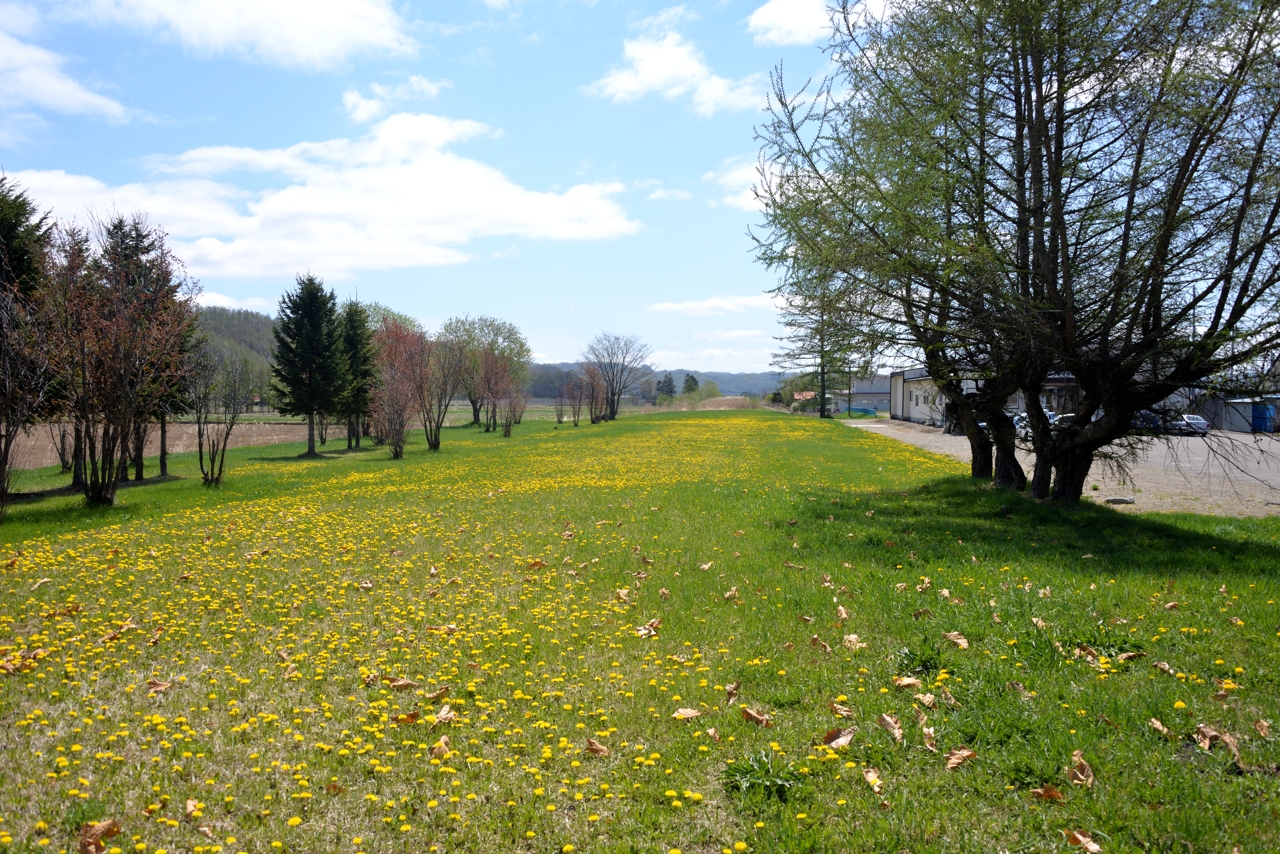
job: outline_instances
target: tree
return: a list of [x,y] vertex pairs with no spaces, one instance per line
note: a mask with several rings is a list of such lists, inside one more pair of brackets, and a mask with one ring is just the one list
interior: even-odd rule
[[135,464],[142,455],[136,443],[140,428],[183,381],[188,364],[183,355],[195,322],[194,299],[199,287],[187,278],[181,263],[168,248],[163,230],[150,224],[144,215],[118,216],[96,226],[94,235],[70,225],[55,229],[46,258],[41,295],[42,310],[48,330],[50,366],[81,437],[82,483],[89,504],[112,504],[133,440]]
[[560,424],[564,422],[566,414],[569,408],[569,392],[568,385],[570,381],[570,374],[567,372],[561,372],[557,381],[554,402],[554,412],[556,423]]
[[252,364],[249,358],[214,349],[204,341],[191,356],[192,363],[187,375],[187,406],[196,423],[199,466],[204,486],[220,486],[224,473],[226,451],[239,418],[251,403]]
[[589,419],[591,424],[597,424],[607,420],[609,408],[609,395],[608,388],[601,370],[593,364],[587,364],[582,368],[581,375],[582,395],[588,410]]
[[699,386],[699,382],[697,378],[691,374],[686,373],[683,380],[682,389],[682,394],[695,394],[698,390]]
[[308,444],[306,456],[315,456],[316,420],[322,413],[333,411],[347,384],[347,365],[342,343],[335,296],[332,291],[326,292],[321,281],[310,274],[296,278],[296,289],[285,294],[280,300],[277,323],[274,330],[275,346],[272,369],[272,388],[281,414],[306,417],[308,425]]
[[579,426],[581,413],[588,396],[589,384],[583,375],[576,371],[571,371],[565,379],[565,392],[573,426]]
[[509,374],[512,381],[523,387],[531,360],[531,350],[520,330],[512,324],[489,317],[472,318],[466,316],[449,320],[441,327],[441,334],[462,345],[464,356],[462,379],[462,388],[471,404],[474,424],[483,424],[486,433],[497,427],[497,398],[492,394],[505,380],[505,374]]
[[665,397],[669,399],[673,399],[677,393],[674,380],[670,372],[667,372],[661,380],[659,380],[655,388],[656,395],[660,398]]
[[412,414],[419,403],[417,381],[426,358],[424,353],[425,337],[416,325],[410,325],[394,315],[389,314],[382,317],[375,331],[375,348],[376,380],[371,398],[371,418],[375,435],[389,446],[393,459],[401,459],[403,455]]
[[581,360],[584,368],[593,368],[603,386],[605,398],[602,413],[602,420],[616,420],[622,397],[634,389],[639,380],[651,372],[645,363],[651,353],[651,348],[635,336],[625,336],[609,333],[600,333],[592,340],[584,351]]
[[464,344],[441,332],[433,340],[422,334],[415,363],[414,386],[420,420],[423,426],[429,450],[434,452],[440,449],[442,430],[451,404],[462,384],[466,356]]
[[[6,178],[0,176],[0,522],[4,517],[10,496],[14,447],[19,434],[29,432],[45,404],[51,380],[47,359],[44,326],[39,315],[36,291],[38,287],[50,233],[47,216],[39,212],[33,201]],[[66,453],[65,442],[59,448],[60,458]]]
[[[852,4],[842,4],[831,49],[837,71],[814,92],[787,93],[776,76],[772,120],[765,129],[761,194],[771,229],[762,255],[768,263],[832,270],[856,315],[855,329],[877,330],[925,364],[976,452],[995,443],[997,480],[1014,444],[1003,406],[1014,389],[1027,401],[1036,464],[1032,495],[1076,501],[1095,458],[1126,454],[1133,413],[1255,360],[1280,342],[1280,258],[1275,251],[1280,195],[1275,127],[1280,113],[1273,45],[1280,30],[1275,8],[1266,4],[1115,0],[1001,0],[965,7],[925,0],[862,25]],[[1053,372],[1069,372],[1079,383],[1080,397],[1072,417],[1051,425],[1039,402],[1040,387]]]
[[343,304],[340,322],[342,347],[347,365],[346,386],[338,402],[338,414],[345,418],[347,426],[347,448],[360,447],[362,422],[368,415],[371,404],[372,387],[376,370],[373,331],[370,325],[369,313],[364,306],[352,299]]

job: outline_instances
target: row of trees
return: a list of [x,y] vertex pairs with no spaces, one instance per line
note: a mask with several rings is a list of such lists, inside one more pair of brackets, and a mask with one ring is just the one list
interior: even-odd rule
[[[760,188],[766,223],[757,236],[761,260],[783,273],[777,291],[794,334],[791,351],[828,369],[853,354],[888,353],[921,361],[939,388],[949,416],[970,438],[974,475],[1021,489],[1028,481],[1015,455],[1015,431],[1005,403],[1019,391],[1027,408],[1036,467],[1029,482],[1033,496],[1076,501],[1095,458],[1124,458],[1135,413],[1158,405],[1180,389],[1229,382],[1244,386],[1280,343],[1280,56],[1280,6],[1241,0],[985,0],[967,5],[921,0],[874,18],[859,4],[843,2],[833,15],[832,74],[816,86],[789,92],[778,71],[763,141]],[[1073,416],[1052,424],[1039,399],[1047,378],[1065,372],[1080,384]]]
[[615,420],[624,397],[638,390],[642,382],[648,379],[653,370],[645,363],[653,351],[638,337],[602,332],[594,338],[583,352],[577,368],[562,375],[556,392],[555,411],[557,423],[563,423],[568,418],[578,427],[584,406],[591,424]]

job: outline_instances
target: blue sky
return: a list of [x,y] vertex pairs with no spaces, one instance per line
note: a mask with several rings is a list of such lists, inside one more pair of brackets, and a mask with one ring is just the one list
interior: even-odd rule
[[825,70],[826,0],[727,0],[679,5],[573,0],[459,0],[447,3],[403,3],[386,0],[0,0],[0,167],[60,218],[145,208],[166,230],[211,303],[270,310],[297,272],[313,271],[339,293],[386,303],[433,326],[453,314],[491,314],[520,325],[540,360],[572,360],[599,330],[641,335],[653,348],[656,367],[751,371],[767,369],[779,329],[766,292],[775,278],[755,262],[747,229],[760,218],[750,193],[770,70],[784,62],[792,87]]

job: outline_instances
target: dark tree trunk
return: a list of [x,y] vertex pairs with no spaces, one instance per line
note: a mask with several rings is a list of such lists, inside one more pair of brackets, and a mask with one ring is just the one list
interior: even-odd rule
[[141,421],[134,425],[133,447],[134,481],[140,481],[144,480],[144,461],[145,443],[147,431],[147,421]]
[[1080,447],[1072,447],[1057,457],[1054,462],[1055,472],[1052,495],[1053,500],[1073,503],[1079,502],[1093,461],[1093,452]]
[[1031,483],[1031,497],[1038,499],[1049,499],[1052,477],[1052,462],[1046,453],[1037,452]]
[[365,420],[362,416],[358,416],[355,420],[355,445],[356,449],[361,449],[361,440],[364,429],[364,424]]
[[316,456],[315,443],[315,418],[314,413],[308,413],[308,441],[306,456]]
[[1016,430],[1012,419],[1002,410],[987,413],[987,421],[990,435],[995,446],[994,482],[998,487],[1010,488],[1020,491],[1026,488],[1027,482],[1026,474],[1016,456]]
[[83,429],[77,422],[74,426],[72,477],[72,488],[83,489],[85,481],[85,455]]
[[470,397],[468,399],[472,409],[473,415],[473,424],[477,425],[481,424],[481,418],[482,414],[481,409],[481,402],[478,398]]
[[167,450],[167,414],[162,412],[159,417],[159,476],[164,477],[168,475],[167,462],[168,451]]
[[353,448],[353,439],[354,441],[353,433],[355,433],[354,425],[355,419],[352,417],[348,417],[346,424],[347,449],[350,450]]
[[819,418],[828,418],[826,387],[826,373],[824,361],[820,361],[819,368],[819,383],[820,387],[819,396]]

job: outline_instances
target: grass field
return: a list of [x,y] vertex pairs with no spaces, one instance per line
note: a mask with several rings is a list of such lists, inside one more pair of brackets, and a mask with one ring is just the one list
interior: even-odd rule
[[[441,454],[429,455],[419,437],[402,462],[377,449],[298,461],[296,445],[241,449],[230,454],[226,484],[216,492],[199,487],[190,458],[174,458],[175,480],[122,490],[117,508],[87,511],[69,497],[15,505],[0,532],[0,851],[75,851],[85,823],[115,820],[121,832],[93,850],[125,852],[515,852],[1082,851],[1274,851],[1280,848],[1280,743],[1265,722],[1280,726],[1280,521],[1117,514],[1101,506],[1053,507],[969,483],[959,463],[834,423],[763,412],[693,412],[632,418],[591,428],[526,423],[510,438],[449,429]],[[56,475],[37,472],[25,486],[54,486]]]

